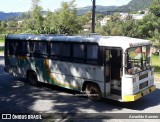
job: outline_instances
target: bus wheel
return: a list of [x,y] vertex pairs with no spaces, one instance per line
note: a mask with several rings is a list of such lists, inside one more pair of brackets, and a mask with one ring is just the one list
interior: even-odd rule
[[94,101],[98,101],[102,99],[101,91],[100,90],[98,86],[94,84],[87,84],[85,90],[86,93],[89,99]]
[[37,76],[35,72],[31,71],[33,72],[30,72],[27,74],[27,78],[30,83],[35,86],[39,85],[38,84]]

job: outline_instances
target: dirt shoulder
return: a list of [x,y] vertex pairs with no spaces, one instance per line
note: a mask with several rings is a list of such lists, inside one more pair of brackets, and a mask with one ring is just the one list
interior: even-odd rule
[[156,82],[160,82],[160,77],[158,76],[154,76],[154,78]]

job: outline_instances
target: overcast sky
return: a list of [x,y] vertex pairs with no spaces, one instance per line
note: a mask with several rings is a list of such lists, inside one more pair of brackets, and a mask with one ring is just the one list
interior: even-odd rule
[[[31,7],[31,0],[0,0],[0,11],[7,12],[23,12],[28,11]],[[41,4],[40,4],[44,10],[48,10],[48,9],[52,11],[53,11],[59,8],[61,4],[62,1],[66,1],[68,2],[72,0],[41,0]],[[96,0],[96,5],[100,5],[107,6],[114,5],[119,6],[127,4],[127,3],[132,0]],[[88,6],[92,5],[92,4],[91,0],[76,0],[77,7],[81,7]]]

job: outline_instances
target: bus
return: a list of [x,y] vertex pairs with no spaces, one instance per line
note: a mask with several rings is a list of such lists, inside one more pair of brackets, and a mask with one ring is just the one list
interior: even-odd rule
[[99,100],[103,98],[107,98],[115,100],[122,102],[130,102],[135,101],[144,96],[156,90],[156,86],[154,84],[154,69],[151,65],[151,42],[148,40],[133,38],[121,36],[100,36],[96,35],[80,36],[49,35],[16,34],[10,34],[5,36],[5,71],[10,74],[14,76],[22,77],[27,78],[29,82],[33,85],[38,85],[39,82],[56,85],[61,87],[78,91],[85,96],[92,100]]

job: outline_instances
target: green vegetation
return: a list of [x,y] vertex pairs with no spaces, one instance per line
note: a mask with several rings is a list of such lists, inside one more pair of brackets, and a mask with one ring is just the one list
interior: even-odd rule
[[18,21],[15,19],[7,21],[0,21],[0,34],[20,33],[31,34],[62,34],[75,35],[82,31],[83,31],[83,26],[87,23],[89,22],[88,17],[87,15],[77,16],[77,10],[75,2],[75,0],[71,0],[70,2],[63,2],[61,3],[61,7],[54,12],[49,11],[49,10],[46,12],[45,13],[40,5],[41,0],[32,0],[32,7],[29,12],[27,12],[21,16],[23,16],[23,18],[19,19],[21,21]]
[[0,39],[0,43],[4,43],[4,39]]
[[155,69],[154,68],[155,72],[155,75],[160,77],[160,60],[158,55],[154,54],[152,56],[152,65],[153,65]]
[[160,51],[160,15],[160,0],[154,0],[154,1],[149,8],[149,11],[147,15],[142,18],[144,19],[138,20],[134,20],[131,15],[128,15],[125,20],[121,20],[120,17],[121,16],[120,13],[114,13],[111,17],[110,21],[107,22],[106,26],[103,26],[103,28],[99,26],[95,26],[97,27],[96,29],[97,33],[101,33],[102,35],[117,36],[126,36],[135,38],[139,38],[144,39],[151,40],[154,46]]
[[137,10],[135,11],[139,10],[143,10],[149,7],[149,5],[154,1],[152,0],[133,0],[131,1],[126,5],[119,7],[118,10],[125,11],[134,11]]
[[0,46],[0,53],[3,53],[4,51],[4,46]]
[[[4,51],[4,46],[2,46],[4,43],[4,38],[0,38],[0,53],[3,53]],[[1,46],[1,44],[2,44],[2,45]]]

